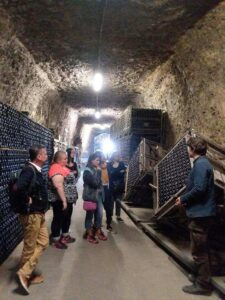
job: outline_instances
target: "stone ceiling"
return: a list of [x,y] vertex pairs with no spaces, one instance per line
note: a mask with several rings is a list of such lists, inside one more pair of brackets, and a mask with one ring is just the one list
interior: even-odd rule
[[[190,28],[210,9],[220,1],[210,0],[108,0],[106,10],[100,50],[101,69],[105,77],[105,84],[99,100],[100,108],[123,109],[129,104],[134,103],[138,96],[138,85],[146,71],[153,70],[173,53],[173,47],[180,37]],[[38,65],[47,72],[49,78],[57,87],[66,103],[77,109],[88,108],[94,108],[96,103],[95,97],[90,86],[89,81],[97,67],[99,38],[99,33],[105,1],[101,0],[16,0],[2,0],[1,3],[10,15],[17,35],[33,56]]]

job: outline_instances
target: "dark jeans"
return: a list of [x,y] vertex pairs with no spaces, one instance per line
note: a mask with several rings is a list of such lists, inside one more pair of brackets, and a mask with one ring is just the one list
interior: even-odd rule
[[111,225],[112,221],[113,212],[114,202],[109,189],[108,186],[103,186],[104,192],[104,206],[106,213],[106,221],[107,225]]
[[52,238],[56,238],[60,237],[60,233],[65,234],[69,233],[69,230],[71,222],[71,218],[73,210],[73,204],[71,203],[67,203],[67,208],[65,211],[61,209],[63,208],[62,203],[61,201],[56,201],[52,203],[53,211],[53,218],[52,222],[51,227]]
[[202,286],[206,288],[211,288],[210,281],[211,274],[210,270],[209,253],[209,242],[208,237],[210,228],[213,222],[213,217],[204,217],[202,218],[198,218],[190,219],[189,225],[191,244],[191,250],[192,254],[196,267],[196,282]]
[[123,194],[115,192],[112,191],[111,194],[112,200],[114,205],[115,202],[116,214],[117,215],[115,216],[120,217],[121,213],[121,202],[123,195]]
[[96,229],[100,229],[102,225],[103,207],[102,201],[98,201],[97,203],[97,207],[95,211],[88,211],[86,212],[85,225],[86,230],[90,230],[92,228],[93,224],[93,216],[94,218],[94,225]]

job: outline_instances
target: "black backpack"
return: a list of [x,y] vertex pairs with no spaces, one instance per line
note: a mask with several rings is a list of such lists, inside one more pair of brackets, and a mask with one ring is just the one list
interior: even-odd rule
[[9,201],[12,209],[15,213],[19,213],[20,212],[21,204],[20,200],[18,196],[17,187],[16,185],[19,178],[22,172],[23,171],[28,168],[30,168],[33,170],[34,174],[32,180],[28,189],[28,193],[30,193],[35,185],[36,183],[36,173],[35,168],[31,165],[27,165],[29,166],[26,166],[21,169],[14,171],[13,170],[10,174],[9,189]]

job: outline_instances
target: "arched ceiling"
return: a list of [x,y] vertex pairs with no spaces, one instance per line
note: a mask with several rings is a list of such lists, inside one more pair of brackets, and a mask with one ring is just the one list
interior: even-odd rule
[[100,47],[100,67],[105,79],[104,86],[99,98],[99,107],[105,110],[106,115],[102,122],[108,123],[130,104],[135,103],[139,95],[138,86],[147,71],[153,70],[173,53],[173,47],[182,35],[198,21],[208,11],[220,1],[216,0],[102,0],[3,0],[1,5],[6,9],[10,16],[17,36],[33,56],[36,62],[47,74],[51,82],[56,85],[65,103],[80,111],[80,119],[78,124],[87,124],[95,121],[87,115],[93,115],[93,110],[96,105],[96,99],[91,87],[90,82],[98,63],[99,33],[102,21],[102,15],[105,3],[107,3],[104,22],[102,29],[102,41]]

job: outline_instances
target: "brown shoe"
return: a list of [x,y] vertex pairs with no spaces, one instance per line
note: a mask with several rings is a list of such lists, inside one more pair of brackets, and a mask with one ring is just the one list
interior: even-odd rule
[[32,277],[31,278],[29,282],[31,284],[40,284],[44,282],[44,277],[41,275],[37,275]]
[[98,244],[99,242],[96,238],[94,232],[94,230],[92,229],[88,230],[87,231],[87,241],[90,243],[94,244]]
[[102,230],[103,229],[97,229],[96,233],[96,237],[100,240],[102,241],[106,241],[108,238],[107,237]]
[[29,281],[27,277],[26,279],[26,276],[20,272],[18,270],[17,274],[19,281],[20,284],[24,292],[28,295],[30,294],[28,287],[29,285]]

